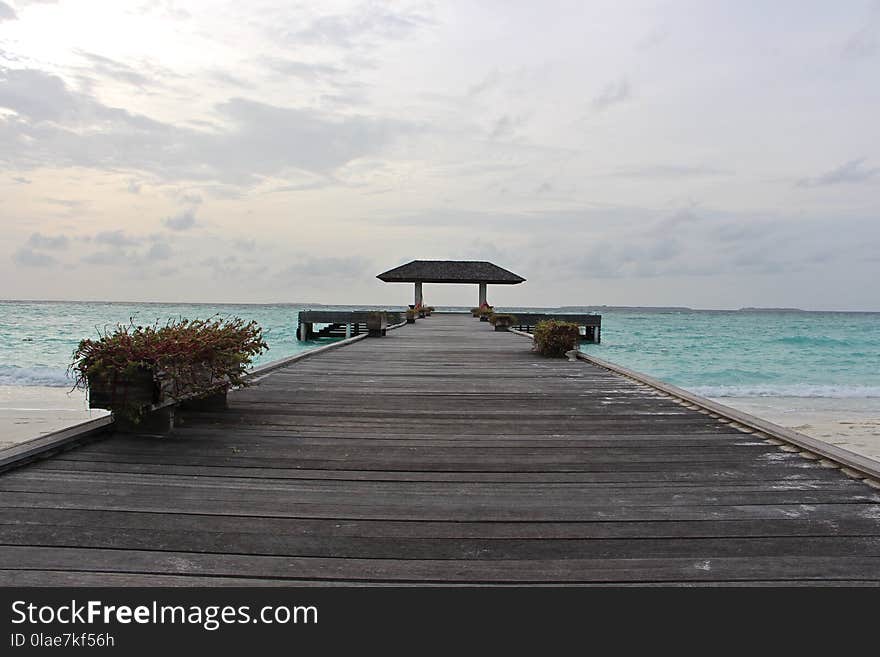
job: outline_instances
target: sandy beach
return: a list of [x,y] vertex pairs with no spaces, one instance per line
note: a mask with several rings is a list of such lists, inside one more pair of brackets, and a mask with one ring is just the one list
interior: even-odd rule
[[79,390],[71,392],[66,388],[29,386],[0,386],[0,449],[91,419],[107,415],[106,411],[88,409],[84,392]]
[[858,453],[880,460],[880,398],[809,398],[751,397],[733,398],[727,397],[714,400],[720,403],[734,407],[785,427]]

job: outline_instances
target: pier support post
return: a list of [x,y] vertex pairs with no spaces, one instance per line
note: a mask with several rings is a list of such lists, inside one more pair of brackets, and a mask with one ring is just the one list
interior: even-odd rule
[[482,307],[483,305],[487,303],[487,283],[479,283],[479,301],[478,306]]
[[422,282],[420,281],[414,283],[414,300],[415,306],[420,306],[423,301]]
[[351,337],[352,335],[352,327],[351,323],[346,323],[345,328],[345,338],[347,339]]

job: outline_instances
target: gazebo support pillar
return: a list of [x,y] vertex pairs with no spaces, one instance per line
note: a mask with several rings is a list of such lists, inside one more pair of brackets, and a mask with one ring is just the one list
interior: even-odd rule
[[478,306],[482,307],[483,305],[487,303],[487,283],[479,283],[479,302]]
[[414,304],[419,307],[423,302],[422,282],[420,281],[414,283]]

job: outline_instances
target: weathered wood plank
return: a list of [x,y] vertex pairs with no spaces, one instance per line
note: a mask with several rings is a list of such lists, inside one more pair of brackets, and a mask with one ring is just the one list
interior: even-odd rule
[[228,412],[183,412],[181,428],[171,437],[114,436],[0,476],[0,584],[154,585],[556,583],[561,584],[880,583],[880,493],[813,460],[786,451],[599,367],[542,358],[530,352],[526,341],[462,316],[435,316],[376,340],[358,341],[275,370],[252,387],[232,392]]

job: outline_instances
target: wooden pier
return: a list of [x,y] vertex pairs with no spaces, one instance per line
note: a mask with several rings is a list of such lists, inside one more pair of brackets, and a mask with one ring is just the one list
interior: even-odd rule
[[545,359],[531,352],[528,340],[462,315],[437,315],[373,339],[364,339],[273,371],[252,387],[231,393],[229,410],[188,414],[184,425],[168,438],[113,435],[0,475],[0,585],[63,585],[480,584],[615,584],[810,583],[877,584],[880,580],[880,493],[823,461],[741,431],[702,410],[679,405],[649,388],[590,363]]

